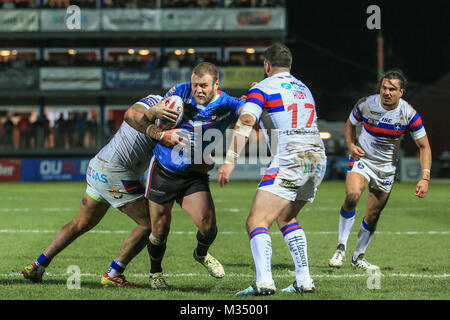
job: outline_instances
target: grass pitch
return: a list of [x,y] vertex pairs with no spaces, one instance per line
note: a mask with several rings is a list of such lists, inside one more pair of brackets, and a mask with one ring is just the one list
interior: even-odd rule
[[[178,206],[174,206],[171,231],[163,265],[171,289],[164,291],[152,290],[148,284],[149,258],[145,249],[128,265],[125,273],[128,280],[142,284],[144,288],[101,288],[100,277],[118,253],[124,239],[135,223],[119,211],[111,208],[99,225],[75,241],[52,261],[41,284],[34,284],[24,279],[20,273],[24,266],[32,262],[40,255],[59,229],[77,215],[86,183],[0,183],[0,299],[9,300],[223,300],[243,299],[233,295],[255,281],[255,271],[245,227],[245,222],[258,182],[232,182],[225,188],[219,188],[215,182],[210,183],[216,207],[219,234],[209,252],[223,263],[226,273],[225,278],[217,280],[208,275],[201,265],[193,260],[192,251],[196,244],[196,229],[190,218]],[[350,261],[360,223],[364,215],[367,191],[363,196],[357,208],[356,220],[348,244],[347,261],[340,270],[328,268],[328,261],[337,245],[339,210],[344,198],[344,182],[324,182],[319,189],[315,202],[306,206],[299,216],[299,221],[307,235],[310,270],[317,289],[315,294],[295,295],[278,292],[270,297],[254,297],[247,300],[386,300],[448,300],[450,296],[450,184],[431,183],[428,197],[420,200],[414,196],[415,183],[396,183],[388,204],[383,212],[366,255],[368,261],[381,267],[382,275],[378,283],[371,282],[365,272],[351,269]],[[278,290],[288,286],[294,279],[294,268],[290,254],[276,225],[271,228],[273,251],[272,263],[274,277]],[[68,273],[68,266],[78,266],[81,272],[80,289],[68,289],[67,283],[72,273]]]

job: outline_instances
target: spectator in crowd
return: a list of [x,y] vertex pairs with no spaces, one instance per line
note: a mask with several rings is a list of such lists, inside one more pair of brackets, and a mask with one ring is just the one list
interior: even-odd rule
[[88,142],[87,148],[95,148],[97,147],[98,133],[98,125],[97,121],[95,117],[94,117],[87,121],[87,132],[88,138],[86,139]]
[[76,146],[79,147],[84,147],[84,141],[86,134],[87,130],[87,126],[86,113],[78,113],[76,116],[76,127],[77,137]]
[[30,147],[33,148],[44,148],[46,139],[45,131],[46,121],[45,122],[46,118],[45,116],[39,116],[30,126]]
[[146,63],[147,68],[152,69],[156,69],[158,68],[158,64],[157,60],[154,56],[150,54],[148,57],[148,59]]
[[20,136],[20,147],[23,148],[28,148],[30,145],[30,122],[28,114],[23,116],[21,116],[20,121],[19,119],[18,125]]
[[6,120],[3,124],[4,132],[3,142],[4,140],[4,146],[8,147],[12,147],[13,145],[13,135],[14,125],[10,117],[8,116],[7,116]]
[[68,141],[67,134],[68,136],[68,123],[64,117],[63,113],[60,113],[59,117],[56,121],[55,123],[56,145],[57,148],[61,148],[65,146],[65,141]]

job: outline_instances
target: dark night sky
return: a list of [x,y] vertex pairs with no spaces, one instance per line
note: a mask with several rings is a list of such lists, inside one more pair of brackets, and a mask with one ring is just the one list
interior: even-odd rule
[[411,85],[408,92],[410,97],[418,87],[435,82],[450,71],[450,0],[418,2],[394,1],[303,1],[289,0],[287,4],[288,12],[288,32],[286,44],[291,48],[294,56],[292,73],[308,85],[314,94],[320,117],[326,120],[339,120],[348,116],[348,111],[360,96],[373,93],[375,82],[377,78],[377,30],[369,30],[366,26],[366,21],[370,14],[365,13],[370,4],[377,4],[381,10],[381,28],[384,39],[385,70],[392,68],[399,68],[404,71]]

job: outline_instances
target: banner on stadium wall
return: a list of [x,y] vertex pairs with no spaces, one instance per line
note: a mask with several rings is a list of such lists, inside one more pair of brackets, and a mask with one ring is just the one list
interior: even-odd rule
[[83,181],[86,177],[86,173],[90,159],[43,159],[41,160],[22,160],[21,171],[21,175],[22,181]]
[[284,8],[249,8],[247,9],[231,9],[223,10],[224,18],[224,31],[249,30],[257,31],[256,30],[286,30],[286,16]]
[[34,10],[29,10],[15,9],[13,10],[0,10],[0,32],[14,32],[18,31],[22,32],[27,31],[39,31],[39,15],[38,11]]
[[20,181],[21,179],[21,160],[10,159],[6,159],[4,160],[0,160],[0,181]]
[[103,79],[105,88],[161,88],[162,77],[162,73],[161,69],[156,69],[152,70],[146,69],[134,69],[130,68],[124,69],[112,68],[108,68],[103,70]]
[[65,68],[55,67],[40,67],[40,90],[98,90],[102,89],[102,68],[94,67],[69,67]]
[[223,30],[224,17],[222,10],[210,9],[205,9],[199,10],[191,9],[187,10],[183,9],[165,9],[161,11],[161,20],[162,30],[167,31],[193,31],[191,30],[218,31]]
[[102,9],[102,30],[111,31],[161,31],[160,14],[160,10],[144,9]]
[[87,9],[83,8],[80,14],[80,29],[68,29],[66,23],[66,19],[68,16],[66,10],[62,9],[40,10],[41,18],[41,31],[79,31],[96,31],[100,30],[100,20],[101,22],[100,10],[91,9]]
[[250,87],[252,82],[258,82],[262,80],[264,72],[263,68],[258,66],[253,67],[226,67],[222,68],[224,76],[224,89],[243,89],[248,90]]
[[5,89],[32,89],[38,87],[38,69],[13,68],[8,68],[1,71],[0,74],[0,88]]

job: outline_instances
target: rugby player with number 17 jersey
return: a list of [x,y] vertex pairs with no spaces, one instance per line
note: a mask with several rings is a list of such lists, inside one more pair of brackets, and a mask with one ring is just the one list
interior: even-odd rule
[[296,272],[296,280],[282,291],[291,293],[315,292],[315,287],[309,271],[306,236],[296,217],[305,204],[314,200],[316,192],[324,176],[326,165],[325,147],[319,133],[314,99],[309,89],[299,80],[290,74],[292,55],[286,45],[274,44],[265,51],[264,71],[268,77],[250,89],[239,119],[235,127],[233,137],[224,164],[219,168],[218,177],[220,186],[226,185],[233,170],[239,154],[247,142],[251,129],[258,121],[263,131],[267,130],[266,141],[268,141],[272,156],[271,162],[258,187],[246,224],[256,270],[256,283],[236,294],[240,296],[269,295],[274,294],[276,289],[271,270],[272,247],[269,229],[276,219],[294,261]]

